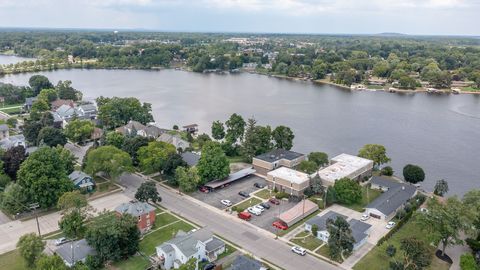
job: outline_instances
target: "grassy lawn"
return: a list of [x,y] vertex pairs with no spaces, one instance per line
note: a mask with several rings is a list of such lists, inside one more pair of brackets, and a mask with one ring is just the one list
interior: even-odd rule
[[155,211],[156,214],[163,213],[164,211],[164,210],[160,208],[156,208]]
[[274,192],[268,189],[263,189],[255,193],[254,194],[254,195],[263,199],[268,199],[274,196],[275,194]]
[[319,247],[323,242],[317,238],[312,235],[310,235],[305,238],[306,239],[295,239],[290,241],[300,246],[312,251]]
[[249,207],[256,205],[262,202],[262,201],[256,198],[251,197],[239,204],[235,205],[237,212],[241,212],[248,208]]
[[325,207],[324,203],[323,198],[320,197],[322,196],[313,195],[315,196],[310,197],[309,200],[315,203],[319,206],[320,209],[324,209]]
[[17,270],[26,270],[28,269],[23,259],[21,258],[18,250],[14,250],[7,253],[1,254],[0,257],[0,269]]
[[[382,191],[373,189],[369,189],[366,187],[362,187],[362,198],[361,202],[350,205],[342,205],[344,206],[352,209],[359,212],[364,212],[364,208],[371,202],[381,195]],[[367,190],[368,192],[368,197],[367,194]]]
[[291,226],[286,230],[282,230],[278,232],[278,235],[281,236],[285,235],[291,231],[299,226],[303,226],[304,222],[309,219],[315,216],[322,211],[320,210],[318,210],[313,213],[307,216],[301,220],[299,221],[295,224]]
[[8,108],[0,108],[0,111],[3,111],[4,113],[13,114],[17,114],[21,113],[22,109],[21,107],[9,107],[11,108],[6,107]]
[[181,221],[171,225],[153,232],[148,234],[141,240],[140,245],[140,251],[146,255],[152,255],[155,251],[155,247],[170,239],[174,237],[176,233],[180,230],[187,232],[193,229],[194,227],[187,223]]
[[237,250],[236,248],[228,244],[225,244],[225,252],[219,255],[217,259],[218,260],[219,260],[233,253]]
[[113,265],[116,269],[121,270],[143,270],[150,266],[150,261],[146,258],[142,256],[133,256],[128,259],[123,261],[115,262]]
[[[329,249],[328,245],[325,245],[320,248],[320,249],[316,251],[316,253],[323,256],[327,258],[330,258],[329,251]],[[336,262],[341,263],[344,261],[341,259]],[[384,267],[382,269],[386,268],[385,267],[385,264]]]
[[236,157],[227,157],[227,159],[228,159],[230,163],[234,163],[243,162],[245,161],[243,157],[239,156],[234,156]]
[[157,215],[155,219],[155,227],[158,228],[165,225],[169,224],[178,220],[179,219],[169,213],[165,213],[163,214]]
[[[386,253],[386,248],[390,245],[394,245],[397,249],[395,258],[399,260],[401,259],[400,241],[405,238],[410,237],[415,237],[428,243],[429,243],[427,234],[421,230],[414,216],[410,221],[406,224],[388,240],[384,242],[381,246],[377,246],[372,250],[360,261],[355,265],[353,269],[358,270],[383,270],[391,259]],[[435,270],[447,270],[451,266],[436,258],[434,254],[436,248],[429,245],[433,259],[432,263],[428,269]]]

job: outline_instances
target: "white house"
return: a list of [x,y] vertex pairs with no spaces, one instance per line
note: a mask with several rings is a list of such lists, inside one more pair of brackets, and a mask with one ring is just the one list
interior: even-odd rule
[[225,243],[218,238],[213,236],[212,232],[205,228],[204,228],[187,233],[179,231],[175,237],[159,246],[156,247],[156,252],[158,257],[163,263],[164,268],[167,269],[178,268],[192,258],[196,258],[198,262],[204,260],[212,261],[216,260],[217,256],[225,252]]

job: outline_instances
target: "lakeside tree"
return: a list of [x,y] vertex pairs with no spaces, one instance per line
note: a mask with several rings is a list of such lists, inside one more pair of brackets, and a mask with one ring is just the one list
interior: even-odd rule
[[42,89],[37,97],[38,100],[42,100],[46,102],[49,106],[50,108],[50,103],[58,99],[57,93],[55,89]]
[[252,158],[260,154],[266,153],[272,149],[271,136],[271,129],[269,125],[265,127],[256,125],[256,120],[252,118],[248,119],[247,126],[245,132],[245,138],[242,145],[241,151],[244,158],[249,162],[251,162]]
[[317,168],[322,167],[328,164],[329,162],[328,156],[326,153],[322,152],[311,152],[308,156],[308,160],[311,161],[315,162],[317,164]]
[[125,152],[113,146],[102,146],[92,150],[87,154],[85,164],[85,171],[91,175],[95,175],[101,172],[105,174],[110,178],[115,179],[119,176],[125,172],[129,172],[133,171],[133,168],[130,156]]
[[293,147],[293,140],[295,136],[294,135],[293,131],[288,127],[281,125],[282,126],[277,126],[271,133],[272,139],[274,140],[275,148],[277,148],[289,150]]
[[41,129],[37,137],[38,145],[42,145],[43,144],[52,147],[59,145],[63,146],[67,143],[67,139],[65,135],[63,134],[62,130],[48,126]]
[[333,187],[335,190],[336,200],[341,203],[343,203],[349,205],[359,202],[362,198],[362,188],[358,182],[350,179],[348,178],[343,178],[336,181]]
[[72,82],[69,80],[62,81],[60,80],[55,87],[56,90],[60,99],[78,101],[76,100],[81,100],[81,92],[75,89],[71,86]]
[[371,160],[374,162],[374,167],[379,168],[377,167],[381,165],[390,162],[391,160],[386,154],[386,149],[383,145],[375,144],[366,144],[366,145],[362,147],[359,151],[358,156],[364,158]]
[[425,178],[425,174],[422,168],[416,165],[408,164],[403,168],[403,174],[405,181],[410,182],[408,183],[416,184],[423,181]]
[[230,116],[230,118],[225,122],[226,128],[227,126],[226,136],[226,140],[230,142],[232,144],[236,143],[238,140],[242,140],[245,131],[245,127],[246,123],[242,117],[242,116],[239,115],[235,113]]
[[104,124],[107,128],[112,128],[127,124],[129,120],[137,121],[145,125],[146,124],[153,121],[153,117],[151,113],[151,103],[141,103],[138,99],[133,97],[125,98],[114,97],[112,98],[106,98],[102,96],[96,99],[98,106],[99,114],[98,112],[98,117]]
[[307,160],[302,160],[298,166],[298,170],[305,173],[310,174],[314,173],[318,169],[318,165],[315,162]]
[[19,169],[21,164],[24,162],[28,155],[27,155],[25,147],[21,145],[10,148],[3,154],[1,159],[3,163],[3,167],[4,171],[10,178],[15,179],[17,178],[17,172]]
[[42,89],[47,89],[54,88],[53,84],[50,82],[48,78],[42,75],[32,75],[29,80],[29,84],[33,91],[33,95],[36,96],[39,94]]
[[30,233],[22,236],[19,239],[16,246],[18,249],[21,256],[25,261],[28,267],[32,268],[35,264],[35,262],[39,257],[44,250],[45,244],[40,236],[38,236],[34,233]]
[[141,147],[138,151],[138,158],[140,167],[145,173],[149,174],[162,171],[170,155],[177,153],[174,145],[165,142],[157,141],[152,141],[146,146]]
[[135,194],[135,199],[136,199],[141,202],[148,202],[150,201],[154,203],[161,202],[161,198],[159,195],[156,185],[156,183],[152,181],[149,181],[142,183],[137,190]]
[[216,140],[222,140],[225,136],[225,129],[223,123],[217,120],[212,123],[211,131],[212,137]]
[[206,183],[213,180],[222,179],[228,176],[230,172],[229,162],[222,149],[219,143],[213,142],[207,142],[202,149],[201,156],[197,165],[198,173],[200,177],[202,183]]
[[341,259],[342,254],[348,255],[352,252],[355,241],[352,235],[349,223],[342,217],[338,217],[334,220],[330,219],[327,220],[327,230],[329,234],[328,243],[329,251],[329,255],[333,260],[337,260]]
[[65,134],[67,138],[73,141],[73,142],[82,144],[88,139],[90,139],[94,130],[94,125],[91,121],[87,120],[84,120],[76,119],[69,122],[64,131]]
[[434,187],[434,194],[443,197],[447,192],[448,194],[449,188],[448,183],[446,180],[442,179],[437,181]]
[[175,171],[175,178],[180,190],[183,192],[191,192],[195,190],[199,185],[202,182],[199,175],[196,167],[187,168],[185,167],[178,167]]
[[386,166],[382,168],[381,171],[381,175],[389,176],[393,176],[393,174],[394,172],[392,167],[390,166]]
[[47,112],[50,108],[49,104],[44,100],[40,99],[37,99],[32,105],[30,112],[30,119],[35,120],[39,119],[41,117],[42,113]]

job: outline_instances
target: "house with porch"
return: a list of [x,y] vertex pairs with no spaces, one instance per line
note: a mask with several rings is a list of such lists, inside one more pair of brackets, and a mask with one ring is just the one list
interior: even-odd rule
[[92,177],[85,173],[81,171],[74,171],[69,175],[69,179],[74,183],[75,188],[85,190],[89,192],[93,191],[93,190],[95,186],[95,182]]

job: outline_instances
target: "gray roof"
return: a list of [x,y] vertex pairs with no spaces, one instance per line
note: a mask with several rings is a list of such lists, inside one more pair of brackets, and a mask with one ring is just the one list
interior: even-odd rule
[[283,149],[276,149],[266,153],[265,153],[255,157],[255,158],[268,162],[272,163],[281,159],[293,160],[302,156],[304,156],[304,154],[299,153]]
[[397,182],[381,177],[373,177],[370,183],[382,186],[389,189],[383,193],[377,198],[372,202],[365,207],[370,208],[376,209],[387,216],[393,213],[401,206],[406,203],[409,199],[413,197],[416,192],[416,187],[410,184],[401,183]]
[[230,268],[227,269],[230,270],[255,270],[266,269],[262,267],[262,263],[252,258],[247,257],[243,255],[241,255],[236,257]]
[[126,213],[131,215],[137,217],[155,210],[155,208],[146,202],[132,201],[127,203],[123,203],[114,209],[116,210],[116,211],[122,214]]
[[68,105],[63,104],[65,105],[61,105],[55,112],[59,116],[62,118],[70,117],[74,115],[76,112],[75,108],[72,107]]
[[225,243],[221,240],[216,237],[213,237],[213,239],[211,241],[207,242],[206,246],[206,250],[207,252],[211,252],[219,249],[225,246]]
[[8,131],[9,129],[8,125],[4,124],[0,124],[0,131]]
[[96,112],[97,111],[97,107],[93,104],[89,103],[91,104],[84,104],[77,107],[81,108],[84,111],[92,111]]
[[16,146],[21,145],[25,147],[25,138],[23,134],[18,134],[20,135],[12,135],[7,138],[0,140],[0,147],[5,150],[7,150],[11,148]]
[[[193,232],[188,233],[182,232],[184,231],[179,231],[176,236],[172,239],[159,246],[158,248],[162,249],[165,253],[169,253],[169,249],[168,245],[175,246],[182,252],[184,256],[189,257],[197,252],[196,246],[199,241],[204,243],[213,237],[213,233],[205,228],[201,228]],[[167,248],[166,250],[163,248]]]
[[34,105],[33,104],[37,99],[37,97],[28,97],[30,98],[26,98],[25,101],[25,105],[30,106]]
[[70,180],[72,180],[76,186],[80,181],[81,181],[86,178],[89,178],[93,183],[93,181],[92,177],[85,173],[81,171],[73,171],[69,176]]
[[332,211],[328,211],[327,213],[321,216],[316,216],[306,221],[306,224],[312,225],[315,224],[318,226],[318,230],[321,231],[323,231],[327,229],[327,228],[326,224],[328,219],[336,220],[337,217],[341,217],[345,219],[346,221],[347,217],[348,216],[345,216],[336,212]]
[[173,251],[174,251],[174,249],[171,244],[165,243],[164,243],[158,247],[161,248],[165,253],[169,253]]
[[[75,264],[76,262],[84,260],[88,255],[93,255],[96,253],[94,249],[88,245],[88,244],[84,238],[80,240],[68,243],[66,243],[57,248],[55,252],[57,254],[65,261],[71,265]],[[73,259],[72,256],[72,244],[73,246],[73,255]]]
[[200,155],[190,152],[183,152],[181,155],[182,159],[190,166],[195,166],[197,165],[200,158]]
[[373,226],[371,225],[355,219],[351,219],[348,223],[349,223],[353,238],[354,238],[356,243],[361,242],[364,238],[368,236],[366,232]]
[[174,135],[168,133],[164,133],[159,137],[158,136],[157,141],[160,141],[168,143],[174,145],[176,149],[180,148],[184,149],[190,146],[190,143],[182,139],[181,138],[180,136],[176,134]]

